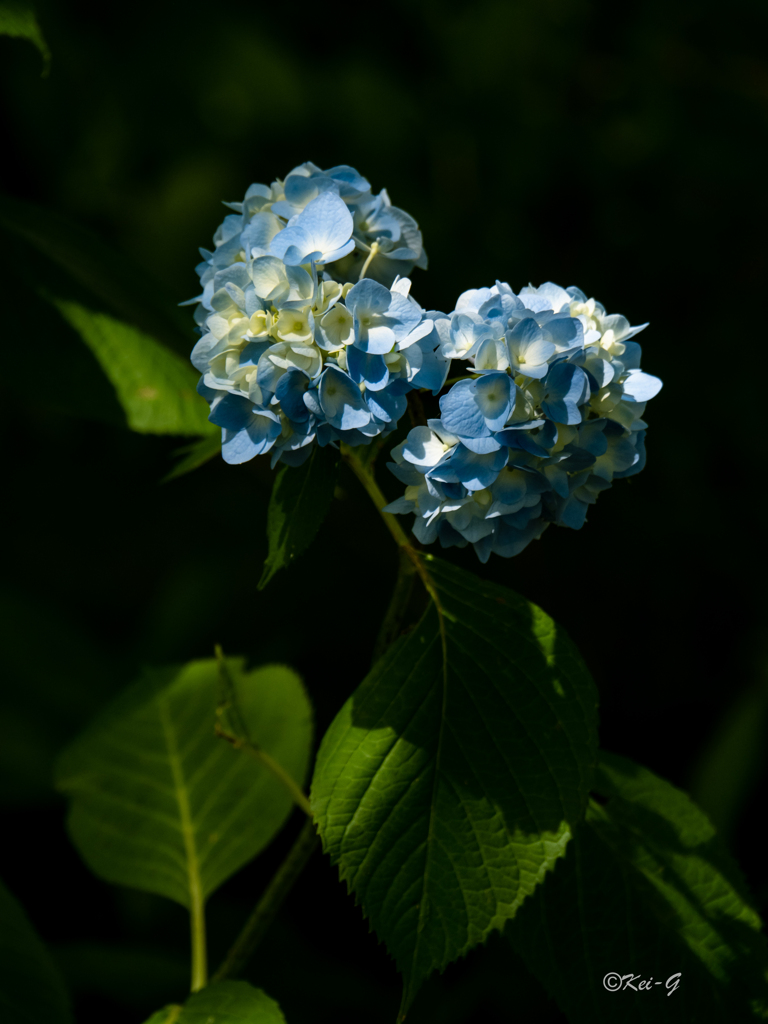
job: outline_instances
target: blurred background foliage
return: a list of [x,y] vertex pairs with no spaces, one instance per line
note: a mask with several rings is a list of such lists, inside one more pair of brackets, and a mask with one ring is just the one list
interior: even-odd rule
[[[173,306],[197,293],[193,265],[225,213],[219,201],[239,199],[252,181],[268,182],[303,161],[352,164],[420,221],[430,259],[429,272],[414,271],[414,294],[425,307],[451,310],[459,291],[501,280],[576,284],[634,322],[648,321],[643,365],[666,386],[649,410],[648,468],[602,497],[581,534],[554,528],[513,561],[479,566],[470,550],[449,557],[541,603],[577,641],[601,689],[602,746],[634,758],[694,794],[727,835],[766,915],[768,875],[753,823],[764,806],[768,647],[764,625],[765,521],[760,446],[765,427],[763,299],[767,266],[768,7],[757,0],[710,2],[643,0],[629,4],[567,0],[392,3],[364,9],[316,5],[135,3],[126,6],[38,0],[38,18],[52,54],[49,76],[41,77],[41,55],[21,40],[0,38],[4,152],[0,189],[86,225],[136,267],[136,286],[193,340],[191,316]],[[35,292],[35,254],[10,235],[3,240],[6,519],[2,600],[5,661],[0,750],[6,840],[0,852],[0,873],[52,948],[75,994],[79,1021],[130,1022],[184,992],[187,928],[181,908],[92,879],[65,837],[63,801],[51,790],[51,766],[59,749],[142,666],[210,656],[215,641],[255,663],[286,660],[303,674],[316,708],[318,737],[364,673],[396,572],[396,555],[356,481],[342,474],[328,518],[310,553],[259,593],[271,479],[267,459],[232,468],[217,461],[161,487],[181,440],[131,434],[109,384],[78,337]],[[393,1019],[399,993],[395,969],[322,858],[315,857],[249,975],[280,1001],[290,1023]],[[563,1019],[499,939],[428,984],[411,1018],[452,1022]],[[221,954],[301,825],[294,819],[283,838],[214,897],[210,906],[212,960]],[[399,485],[379,475],[393,498]]]

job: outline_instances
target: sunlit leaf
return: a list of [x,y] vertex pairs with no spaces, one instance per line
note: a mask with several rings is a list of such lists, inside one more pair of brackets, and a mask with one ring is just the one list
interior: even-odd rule
[[543,611],[512,592],[431,558],[424,560],[444,611],[445,653],[437,611],[432,604],[415,630],[392,646],[337,715],[321,744],[312,789],[312,805],[325,847],[404,974],[403,1013],[423,979],[477,945],[514,914],[565,851],[572,829],[583,813],[596,759],[596,693],[591,679],[572,643]]
[[[552,876],[521,909],[505,932],[532,972],[542,981],[574,1024],[640,1024],[650,1020],[662,1024],[684,1021],[721,1024],[768,1018],[768,950],[738,868],[718,841],[712,825],[686,794],[627,759],[604,754],[594,787],[597,796]],[[650,989],[637,987],[650,980]]]
[[300,467],[283,466],[278,472],[274,482],[268,512],[267,533],[269,549],[258,588],[263,589],[279,569],[288,565],[310,545],[323,521],[333,498],[336,476],[336,452],[329,447],[323,448],[315,446],[308,460]]
[[[193,662],[180,669],[153,670],[116,700],[96,722],[63,753],[58,766],[57,785],[73,799],[68,823],[73,841],[92,870],[109,881],[164,895],[191,909],[267,845],[288,818],[293,803],[285,788],[262,764],[213,735],[220,684],[215,660]],[[227,659],[239,705],[251,737],[301,786],[307,771],[312,729],[310,706],[299,678],[288,668],[271,665],[245,673],[242,659]]]
[[198,375],[189,363],[145,333],[104,313],[94,312],[77,303],[55,299],[55,304],[68,323],[76,330],[91,350],[114,387],[131,429],[142,433],[188,435],[210,434],[220,437],[220,429],[208,421],[208,405],[196,391]]
[[69,1024],[71,1017],[68,997],[61,978],[48,953],[20,905],[0,881],[0,1019],[3,1024]]
[[23,0],[0,0],[0,34],[25,39],[36,46],[43,58],[43,76],[48,75],[50,64],[50,51],[37,21],[34,10],[31,5]]
[[171,1005],[153,1014],[144,1024],[285,1024],[285,1019],[277,1002],[258,989],[243,981],[224,981],[212,985],[192,995],[183,1006]]

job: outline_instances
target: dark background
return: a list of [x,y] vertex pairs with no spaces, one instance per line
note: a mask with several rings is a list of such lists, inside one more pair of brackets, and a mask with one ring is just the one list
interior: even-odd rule
[[[197,293],[193,266],[226,211],[218,201],[240,199],[251,181],[270,181],[308,158],[322,166],[350,162],[420,221],[430,259],[429,272],[414,271],[414,293],[423,306],[451,310],[460,291],[495,281],[575,284],[633,322],[652,321],[643,337],[644,367],[666,383],[649,407],[648,469],[602,496],[581,533],[553,528],[516,559],[479,566],[471,549],[448,557],[539,602],[577,641],[601,691],[602,746],[635,758],[697,796],[724,830],[764,913],[768,912],[768,872],[751,823],[764,812],[764,518],[766,190],[768,111],[768,8],[762,1],[591,3],[581,0],[458,3],[408,2],[369,8],[329,5],[135,3],[110,7],[40,0],[37,13],[54,57],[49,78],[41,79],[39,53],[22,41],[0,39],[4,127],[0,187],[87,225],[150,274],[168,307]],[[181,441],[128,433],[113,394],[77,337],[14,274],[24,249],[5,241],[3,259],[5,378],[3,653],[9,669],[3,689],[1,874],[50,944],[74,989],[79,1021],[136,1022],[185,991],[187,926],[181,907],[92,879],[65,837],[63,804],[49,782],[55,753],[142,666],[210,656],[215,641],[258,662],[286,660],[302,673],[316,708],[318,737],[364,673],[396,570],[394,550],[356,481],[342,474],[332,510],[310,554],[258,593],[271,474],[266,458],[237,468],[215,462],[176,482],[159,486]],[[395,969],[323,858],[316,856],[248,975],[281,1002],[290,1023],[392,1020],[400,989]],[[412,1012],[413,1023],[563,1019],[499,939],[430,982]],[[211,956],[214,966],[301,824],[293,818],[285,836],[209,902]],[[381,474],[381,484],[394,498],[398,485]]]

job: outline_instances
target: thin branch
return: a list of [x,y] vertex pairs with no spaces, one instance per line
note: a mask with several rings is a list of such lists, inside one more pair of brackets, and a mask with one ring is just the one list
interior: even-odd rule
[[275,918],[285,898],[319,844],[312,820],[307,820],[293,846],[266,888],[240,934],[210,981],[215,982],[240,974]]
[[375,480],[373,473],[356,454],[356,450],[342,442],[341,449],[342,456],[363,485],[398,547],[408,557],[434,604],[438,615],[440,632],[444,658],[444,675],[447,671],[445,622],[443,610],[437,590],[423,558],[414,544],[405,533],[396,515],[384,511],[387,501]]
[[303,791],[284,768],[264,750],[250,740],[246,724],[237,703],[234,685],[221,646],[216,644],[215,650],[222,685],[223,697],[216,709],[217,719],[214,728],[215,734],[231,744],[235,749],[244,750],[266,767],[281,783],[289,793],[293,801],[311,820],[312,814],[310,803]]

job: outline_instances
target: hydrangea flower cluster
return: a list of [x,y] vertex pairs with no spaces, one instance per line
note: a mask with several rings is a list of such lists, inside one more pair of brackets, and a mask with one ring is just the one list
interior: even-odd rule
[[226,204],[236,212],[226,217],[214,236],[215,251],[200,250],[204,260],[197,268],[203,292],[187,304],[198,303],[195,316],[201,336],[190,357],[202,375],[198,390],[211,404],[210,420],[222,427],[222,453],[226,462],[238,464],[270,451],[273,466],[279,461],[298,466],[309,456],[313,442],[359,445],[393,429],[406,409],[406,393],[413,388],[427,388],[437,395],[445,382],[450,361],[442,352],[436,324],[445,314],[424,311],[410,295],[410,281],[405,276],[414,266],[427,267],[418,225],[408,214],[392,205],[385,190],[373,197],[369,183],[348,165],[323,170],[308,162],[292,170],[284,181],[251,185],[242,202]]
[[648,325],[632,327],[623,316],[606,314],[604,307],[574,287],[564,289],[552,283],[524,288],[517,296],[507,283],[497,282],[495,286],[464,292],[450,317],[435,320],[443,357],[469,362],[468,372],[439,401],[441,416],[411,430],[406,440],[394,449],[390,469],[406,487],[404,496],[386,507],[390,513],[415,513],[414,534],[425,545],[439,538],[443,547],[472,545],[483,563],[493,552],[506,557],[516,555],[552,523],[577,529],[583,525],[588,508],[614,480],[637,474],[644,466],[645,405],[661,388],[661,380],[640,370],[641,345],[631,339]]
[[386,191],[373,196],[369,182],[345,164],[325,170],[306,162],[270,185],[253,184],[216,231],[214,251],[201,250],[201,294],[193,300],[200,338],[190,357],[202,375],[198,389],[211,404],[210,419],[222,428],[222,455],[228,463],[241,463],[269,451],[272,461],[298,466],[309,456],[313,443],[361,445],[393,430],[406,411],[409,390],[443,391],[452,361],[465,361],[467,372],[439,399],[440,417],[414,428],[393,451],[389,468],[406,487],[404,496],[386,507],[387,512],[415,515],[413,531],[420,542],[464,547],[471,542],[483,563],[493,552],[506,557],[517,554],[552,523],[577,529],[583,525],[588,508],[614,480],[636,474],[644,467],[645,403],[659,392],[662,381],[640,370],[641,348],[633,339],[641,330],[574,287],[564,289],[550,282],[515,293],[506,282],[462,293],[452,314],[423,310],[410,294],[409,271],[427,263],[417,222],[390,202]]

